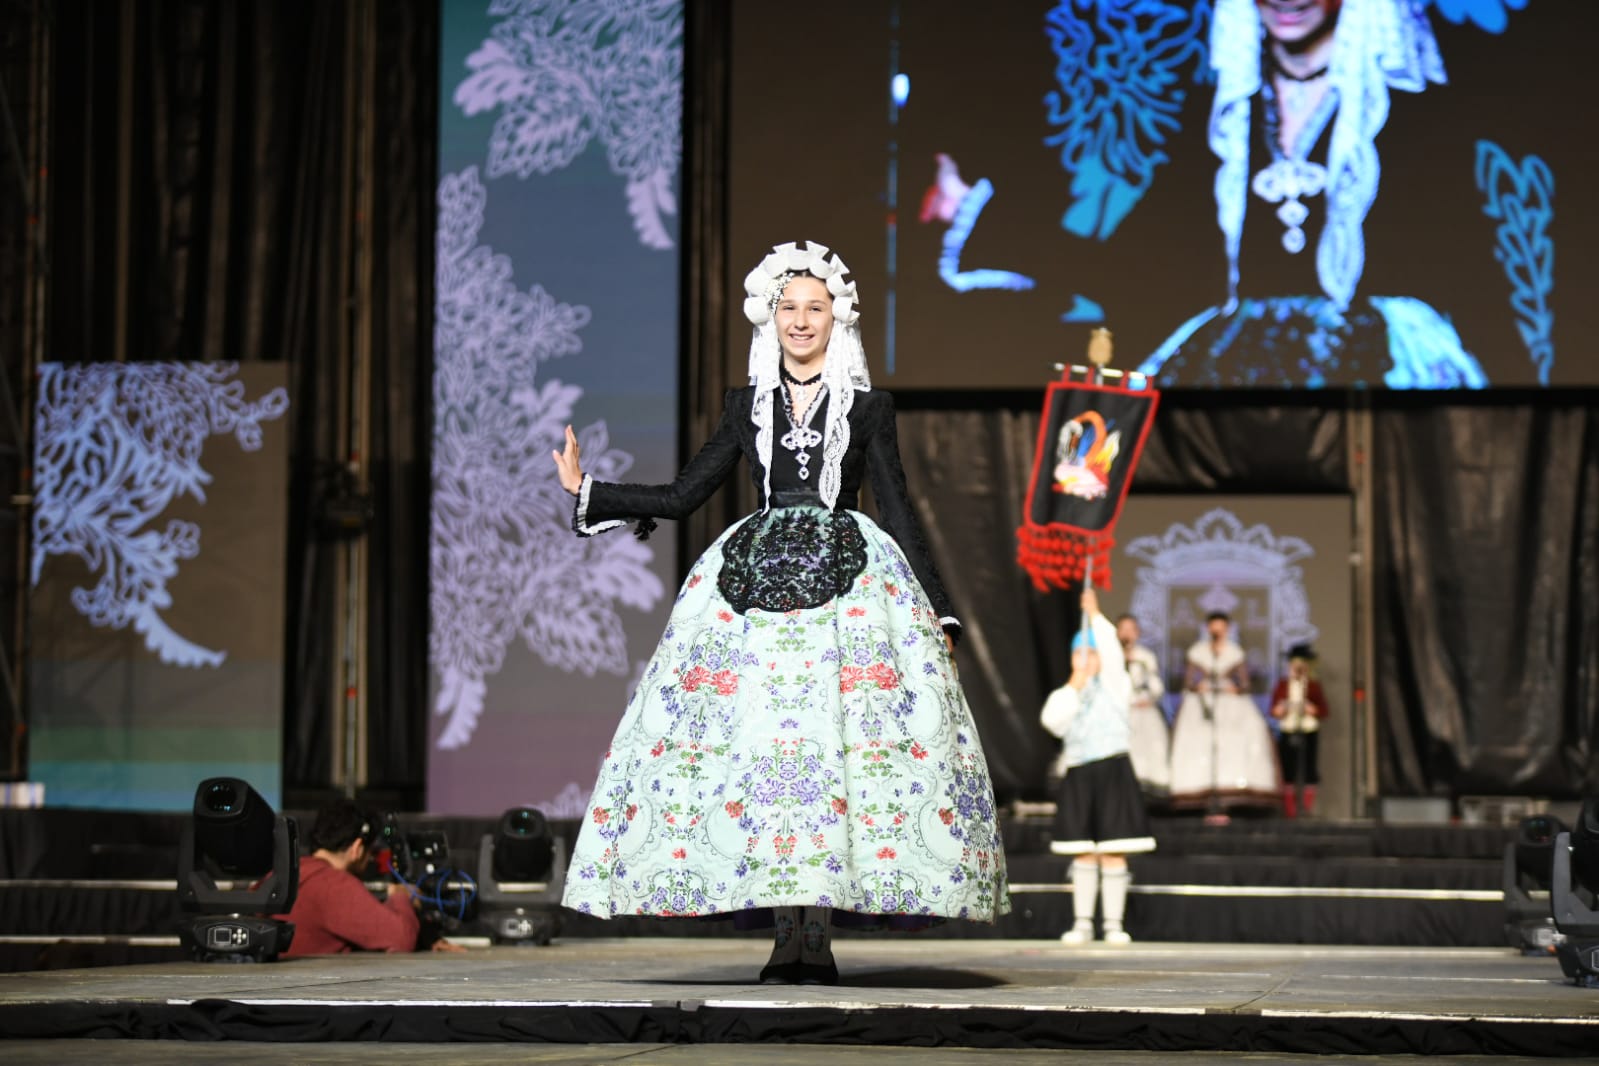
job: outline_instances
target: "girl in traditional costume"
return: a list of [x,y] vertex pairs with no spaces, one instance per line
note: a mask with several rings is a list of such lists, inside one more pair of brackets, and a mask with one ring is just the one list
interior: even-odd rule
[[[726,531],[695,563],[607,752],[567,876],[564,905],[603,918],[624,915],[675,917],[771,912],[777,934],[762,981],[830,983],[838,978],[828,932],[834,913],[912,925],[949,917],[989,922],[1009,909],[1004,860],[985,755],[954,669],[953,640],[960,631],[907,495],[890,395],[872,390],[857,327],[856,288],[843,262],[821,244],[776,246],[746,278],[745,313],[754,326],[747,387],[730,390],[716,434],[669,485],[604,484],[583,473],[574,433],[555,457],[563,485],[577,497],[573,525],[579,536],[690,514],[727,480],[742,455],[758,492],[758,510]],[[881,518],[876,522],[857,510],[859,489],[868,475]]]
[[1099,611],[1096,593],[1086,588],[1081,599],[1085,624],[1072,643],[1072,672],[1067,683],[1050,694],[1041,713],[1041,723],[1062,740],[1066,770],[1059,792],[1051,843],[1052,853],[1071,856],[1070,878],[1073,885],[1074,925],[1060,937],[1065,944],[1082,944],[1093,940],[1096,902],[1102,902],[1102,939],[1109,944],[1127,944],[1131,939],[1123,924],[1130,875],[1126,856],[1156,848],[1130,756],[1132,687],[1116,629]]
[[1175,807],[1207,807],[1213,815],[1234,807],[1272,807],[1279,799],[1279,769],[1269,727],[1250,694],[1249,674],[1244,649],[1230,637],[1231,618],[1219,610],[1207,616],[1205,636],[1189,648],[1186,658],[1184,694],[1174,724],[1172,739],[1171,800]]

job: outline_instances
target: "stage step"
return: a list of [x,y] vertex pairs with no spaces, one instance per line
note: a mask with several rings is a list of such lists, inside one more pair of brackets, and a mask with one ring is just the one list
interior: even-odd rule
[[[1372,945],[1497,946],[1503,943],[1500,865],[1508,828],[1475,826],[1401,826],[1264,819],[1208,827],[1195,818],[1156,819],[1157,851],[1133,857],[1127,928],[1137,939],[1161,941]],[[88,935],[172,935],[178,914],[174,881],[181,816],[47,810],[4,813],[7,847],[0,850],[0,937]],[[1070,858],[1049,854],[1047,818],[1008,819],[1004,825],[1014,910],[991,927],[950,921],[927,932],[930,937],[1052,939],[1071,924],[1072,897],[1066,878]],[[740,936],[727,921],[668,921],[631,917],[607,921],[566,913],[564,936]],[[454,866],[475,872],[477,845],[494,824],[490,819],[411,819],[405,825],[445,831]],[[41,964],[38,950],[15,944],[0,954],[0,965],[19,969]],[[563,835],[575,835],[575,823],[557,825]],[[81,966],[84,952],[71,955]]]

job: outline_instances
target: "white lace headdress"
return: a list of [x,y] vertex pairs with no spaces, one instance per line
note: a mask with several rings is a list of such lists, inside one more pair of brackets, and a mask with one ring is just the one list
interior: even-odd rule
[[773,393],[779,387],[782,353],[773,318],[774,308],[785,287],[795,276],[808,275],[824,282],[832,298],[833,327],[828,342],[822,374],[828,397],[822,452],[823,461],[818,490],[826,507],[835,508],[840,491],[842,460],[850,440],[848,416],[856,390],[870,390],[870,380],[858,328],[857,292],[855,282],[844,279],[849,269],[828,247],[812,242],[779,244],[746,276],[744,312],[754,327],[749,359],[749,379],[754,388],[752,419],[757,428],[757,455],[763,470],[765,507],[770,508],[774,410]]
[[[1429,83],[1445,84],[1445,72],[1426,13],[1417,0],[1344,0],[1339,12],[1328,78],[1338,102],[1329,149],[1326,185],[1326,221],[1316,252],[1317,273],[1324,292],[1342,308],[1348,307],[1364,270],[1363,224],[1377,192],[1381,168],[1373,140],[1389,118],[1389,89],[1421,93]],[[1248,197],[1250,100],[1262,87],[1261,55],[1264,33],[1255,0],[1217,0],[1211,26],[1211,62],[1218,79],[1209,125],[1209,143],[1221,162],[1215,184],[1219,224],[1225,236],[1229,265],[1229,306],[1236,299],[1240,242]]]

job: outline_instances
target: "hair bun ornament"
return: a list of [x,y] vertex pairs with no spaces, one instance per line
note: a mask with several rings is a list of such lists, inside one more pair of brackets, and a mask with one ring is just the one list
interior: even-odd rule
[[825,245],[807,241],[802,249],[796,241],[776,245],[746,277],[744,283],[746,297],[743,307],[746,317],[753,325],[761,326],[771,319],[776,304],[791,275],[804,273],[823,281],[833,299],[832,313],[835,322],[846,327],[858,321],[857,292],[854,282],[845,280],[848,269],[844,262]]

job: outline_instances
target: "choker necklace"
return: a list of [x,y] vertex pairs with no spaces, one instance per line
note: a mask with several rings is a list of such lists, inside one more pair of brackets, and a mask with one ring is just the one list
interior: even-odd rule
[[1270,61],[1273,73],[1289,81],[1301,83],[1307,83],[1318,79],[1328,74],[1331,64],[1324,64],[1320,67],[1303,75],[1296,74],[1289,71],[1273,56]]
[[820,379],[822,371],[818,370],[816,374],[807,379],[801,380],[791,373],[784,362],[780,360],[779,367],[781,379],[787,383],[802,387],[812,385]]

